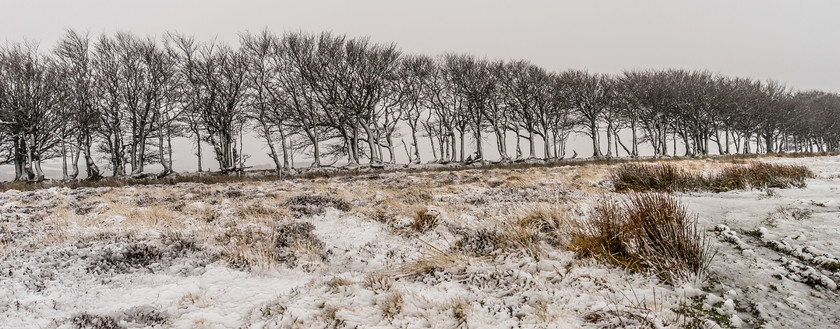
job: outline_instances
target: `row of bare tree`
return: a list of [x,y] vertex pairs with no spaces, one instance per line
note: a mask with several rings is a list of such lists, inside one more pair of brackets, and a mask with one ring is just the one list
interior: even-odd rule
[[[619,75],[595,74],[578,70],[551,72],[525,61],[492,61],[465,54],[448,54],[435,57],[403,54],[394,44],[379,44],[335,34],[284,33],[281,37],[268,32],[242,34],[238,49],[217,41],[203,42],[173,32],[162,38],[139,37],[126,32],[94,38],[69,30],[50,54],[41,53],[35,44],[9,44],[0,51],[0,163],[14,163],[17,180],[43,181],[42,160],[61,157],[64,180],[76,179],[82,157],[88,178],[103,177],[102,163],[115,176],[144,174],[144,164],[161,163],[164,176],[172,171],[172,137],[188,137],[194,142],[201,172],[202,143],[211,146],[222,173],[243,170],[248,156],[242,152],[244,134],[257,133],[266,143],[279,175],[292,169],[295,155],[312,157],[315,167],[344,158],[352,165],[394,163],[404,130],[411,142],[401,144],[411,163],[421,163],[420,138],[428,138],[434,162],[483,161],[487,158],[481,142],[492,134],[500,161],[537,158],[558,159],[566,157],[566,142],[572,132],[581,132],[591,137],[594,156],[639,156],[639,145],[648,143],[656,156],[677,155],[678,148],[687,156],[731,153],[840,150],[840,95],[818,91],[796,92],[778,83],[726,77],[703,71],[671,70],[629,71]],[[512,138],[517,150],[507,149]]]

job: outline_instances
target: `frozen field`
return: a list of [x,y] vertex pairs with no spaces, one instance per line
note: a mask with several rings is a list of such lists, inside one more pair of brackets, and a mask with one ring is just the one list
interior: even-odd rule
[[[592,207],[613,193],[607,165],[592,164],[572,167],[377,174],[326,179],[204,185],[193,183],[123,188],[54,188],[30,192],[0,192],[0,328],[492,328],[681,327],[690,325],[710,327],[823,328],[840,326],[840,259],[840,156],[805,158],[763,158],[765,162],[805,164],[817,175],[803,188],[677,194],[708,235],[717,253],[706,277],[676,284],[661,283],[654,275],[632,272],[577,255],[567,247],[576,222],[585,221]],[[721,164],[713,160],[687,160],[674,163],[685,168],[713,171]]]

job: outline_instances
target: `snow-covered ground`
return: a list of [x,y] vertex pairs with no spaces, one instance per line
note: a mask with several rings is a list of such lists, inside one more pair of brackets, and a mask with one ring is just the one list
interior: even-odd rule
[[[584,220],[592,206],[613,193],[607,180],[609,166],[592,164],[573,167],[379,174],[325,179],[207,185],[191,183],[177,185],[118,188],[49,189],[30,192],[0,192],[0,328],[450,328],[558,328],[638,326],[679,327],[697,323],[710,327],[840,327],[840,301],[836,284],[840,283],[840,157],[810,158],[766,158],[761,161],[804,164],[818,175],[805,188],[678,194],[680,199],[699,220],[718,252],[707,277],[675,285],[660,282],[655,276],[631,272],[577,256],[567,248],[572,222]],[[720,164],[713,160],[685,160],[676,165],[714,171]]]

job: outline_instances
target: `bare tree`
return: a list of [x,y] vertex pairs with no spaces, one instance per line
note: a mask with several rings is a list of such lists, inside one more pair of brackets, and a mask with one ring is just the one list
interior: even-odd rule
[[[309,141],[313,149],[313,167],[318,167],[322,165],[322,155],[320,143],[324,140],[328,128],[325,123],[326,109],[323,105],[326,101],[314,91],[319,85],[313,82],[313,76],[317,74],[311,71],[319,68],[313,66],[318,65],[315,59],[315,53],[318,42],[316,36],[299,33],[287,33],[282,38],[275,51],[278,64],[276,74],[278,84],[283,91],[282,106],[283,115],[288,117],[292,128],[302,133]],[[326,99],[331,98],[328,93]],[[290,146],[290,150],[295,149]]]
[[[98,179],[102,177],[93,155],[93,147],[95,140],[95,131],[100,122],[100,116],[95,106],[95,85],[90,46],[90,36],[82,35],[73,30],[68,30],[64,38],[60,40],[55,50],[64,72],[65,89],[66,95],[64,104],[69,112],[69,118],[76,133],[76,155],[80,150],[84,155],[87,179]],[[72,177],[74,180],[79,169],[75,169]],[[74,168],[77,163],[73,160]]]
[[60,114],[59,70],[54,62],[41,54],[35,44],[16,44],[5,49],[0,56],[0,78],[4,99],[0,104],[4,107],[0,110],[0,119],[13,139],[14,157],[16,172],[15,180],[43,181],[45,177],[41,165],[42,160],[55,156],[54,149],[60,142],[59,132],[64,124],[64,118]]
[[[540,83],[545,81],[545,71],[526,61],[521,61],[510,62],[507,66],[506,78],[504,81],[505,92],[508,96],[508,105],[512,110],[515,120],[516,126],[515,131],[517,135],[517,145],[519,145],[519,139],[524,138],[528,140],[529,144],[528,159],[536,159],[536,138],[540,132],[538,125],[538,114],[536,100],[545,100],[543,91],[537,90],[546,86]],[[528,134],[524,136],[519,134],[523,130]],[[516,154],[518,159],[520,154]]]
[[597,158],[603,156],[600,146],[599,125],[606,107],[612,106],[611,93],[608,77],[579,70],[570,70],[561,73],[560,78],[564,86],[564,94],[581,119],[579,123],[584,129],[584,132],[592,138],[593,150],[593,156]]
[[210,46],[205,47],[203,64],[199,67],[199,79],[201,79],[204,97],[204,101],[200,109],[202,120],[222,172],[226,173],[243,169],[236,166],[241,150],[236,148],[236,124],[241,123],[245,113],[245,108],[242,103],[244,99],[247,64],[246,56],[241,52],[224,45],[218,46]]
[[[269,149],[269,157],[274,161],[276,174],[281,175],[288,167],[288,154],[286,154],[285,137],[283,123],[285,116],[280,111],[283,106],[278,95],[281,91],[276,82],[276,75],[281,73],[277,73],[275,51],[278,41],[276,37],[266,30],[259,34],[255,35],[245,33],[240,36],[242,48],[246,55],[248,64],[247,77],[248,90],[246,94],[248,111],[247,115],[256,125],[258,133],[264,140]],[[282,160],[275,146],[275,134],[281,135]]]
[[412,144],[413,150],[413,158],[408,161],[415,164],[421,163],[418,140],[417,135],[420,128],[420,121],[424,116],[428,117],[427,102],[425,98],[428,81],[431,77],[434,69],[434,63],[433,59],[427,56],[409,56],[402,59],[399,71],[398,85],[402,94],[401,105],[404,110],[404,115],[403,119],[409,127],[411,131]]

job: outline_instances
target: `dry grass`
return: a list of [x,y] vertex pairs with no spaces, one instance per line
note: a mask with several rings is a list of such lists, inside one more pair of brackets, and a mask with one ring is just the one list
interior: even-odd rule
[[611,170],[611,178],[616,191],[620,192],[628,190],[639,191],[654,191],[667,192],[692,190],[700,186],[704,185],[705,177],[698,173],[689,172],[679,168],[675,165],[670,163],[649,164],[641,163],[627,163],[616,167]]
[[202,292],[189,292],[182,296],[176,304],[181,308],[188,308],[193,306],[204,307],[210,305],[210,301],[206,293]]
[[611,179],[616,191],[633,191],[642,192],[647,191],[664,192],[687,191],[713,191],[717,192],[755,188],[774,188],[805,187],[807,178],[813,178],[814,174],[806,166],[777,164],[756,162],[744,164],[725,165],[719,173],[705,175],[699,172],[682,169],[671,163],[646,164],[642,163],[630,163],[617,166],[611,170]]
[[68,320],[69,324],[72,324],[73,328],[86,329],[118,329],[122,328],[118,320],[110,316],[107,316],[83,312],[74,316]]
[[[121,187],[141,185],[155,185],[159,186],[174,185],[181,183],[219,184],[226,183],[261,182],[286,181],[300,179],[326,179],[340,177],[351,177],[369,175],[373,172],[380,173],[403,172],[411,174],[420,173],[458,172],[472,170],[510,170],[536,168],[550,168],[566,166],[605,165],[611,165],[623,163],[640,162],[680,161],[687,158],[676,157],[666,160],[651,158],[636,159],[620,158],[595,158],[525,162],[494,164],[489,163],[480,167],[470,166],[450,166],[408,169],[394,168],[375,170],[362,168],[358,169],[327,170],[319,169],[305,171],[296,175],[276,176],[274,172],[264,170],[249,172],[245,174],[197,173],[178,174],[160,178],[153,174],[148,174],[143,177],[136,178],[122,177],[113,177],[97,180],[83,180],[67,183],[56,180],[50,180],[36,183],[28,182],[10,182],[0,183],[0,192],[12,189],[24,191],[41,189],[59,186],[65,186],[70,188],[89,187]],[[722,156],[707,156],[692,159],[719,159],[725,161],[735,161],[743,159],[751,159],[767,157],[785,157],[790,158],[840,155],[840,152],[809,152],[758,154],[737,154]]]
[[159,226],[168,227],[179,224],[179,216],[166,206],[148,206],[150,207],[136,208],[132,208],[126,213],[126,218],[129,223],[133,225],[141,225],[147,227],[154,227]]
[[404,305],[404,301],[403,294],[399,291],[391,291],[388,295],[376,302],[380,308],[382,312],[384,317],[388,319],[392,319],[401,313]]
[[313,234],[314,226],[307,222],[289,222],[277,225],[266,222],[261,224],[250,222],[239,226],[232,226],[227,228],[222,235],[217,237],[217,241],[224,246],[223,255],[230,265],[238,268],[259,269],[269,269],[281,263],[296,265],[299,260],[316,261],[321,260],[325,257],[323,253],[324,243]]
[[461,298],[456,298],[451,301],[445,308],[453,311],[453,317],[456,321],[456,328],[468,328],[468,320],[471,313],[473,313],[473,307],[465,300]]
[[671,283],[703,276],[707,270],[714,253],[704,232],[697,227],[697,219],[688,215],[686,208],[672,196],[665,194],[646,193],[630,195],[628,200],[622,202],[612,199],[608,199],[595,208],[588,221],[582,223],[572,243],[572,248],[584,256],[591,256],[636,271],[651,271],[664,280]]
[[378,293],[382,293],[391,290],[394,282],[390,275],[386,273],[376,272],[372,272],[365,276],[364,280],[362,282],[365,287],[373,291]]
[[713,183],[712,190],[719,191],[753,188],[786,188],[793,187],[802,188],[806,186],[806,179],[815,177],[814,173],[805,166],[797,165],[774,164],[757,162],[749,164],[737,164],[723,169],[720,174],[715,177],[715,182]]
[[0,239],[0,259],[4,259],[5,257],[10,255],[15,251],[15,247],[13,243],[12,242],[5,239]]
[[67,228],[72,225],[83,227],[93,227],[95,224],[95,216],[83,216],[76,214],[76,212],[66,207],[62,207],[53,211],[50,215],[46,217],[42,224],[38,240],[45,245],[57,245],[65,242],[73,238]]
[[450,249],[441,249],[421,240],[424,243],[429,247],[429,250],[425,250],[422,257],[414,261],[402,263],[396,267],[392,273],[396,277],[409,277],[427,275],[432,274],[437,271],[444,270],[448,270],[457,267],[465,266],[473,262],[475,258],[454,251]]
[[289,208],[284,206],[275,200],[269,199],[258,199],[247,201],[243,204],[236,206],[235,211],[238,217],[247,218],[269,218],[277,220],[290,217],[291,215]]
[[430,230],[435,228],[438,224],[440,220],[441,215],[440,211],[434,208],[424,207],[416,207],[414,211],[413,221],[409,227],[413,230],[422,233]]
[[275,238],[273,228],[254,228],[250,230],[232,229],[225,233],[229,241],[223,250],[223,254],[228,263],[239,268],[262,269],[269,269],[277,264],[279,256],[279,252],[275,245]]
[[[569,222],[569,209],[564,206],[545,204],[538,204],[534,206],[521,208],[517,213],[523,214],[510,220],[499,218],[494,219],[495,225],[499,228],[499,232],[490,231],[483,235],[490,235],[488,239],[492,238],[492,242],[498,247],[508,251],[523,251],[528,255],[539,260],[545,252],[544,244],[553,247],[568,245],[573,226]],[[477,231],[476,236],[481,237],[483,231]]]
[[552,246],[556,247],[567,244],[569,236],[571,232],[569,209],[567,205],[562,206],[553,204],[538,204],[532,207],[526,208],[522,217],[518,218],[516,222],[518,226],[525,227],[532,227],[542,234],[542,238]]

